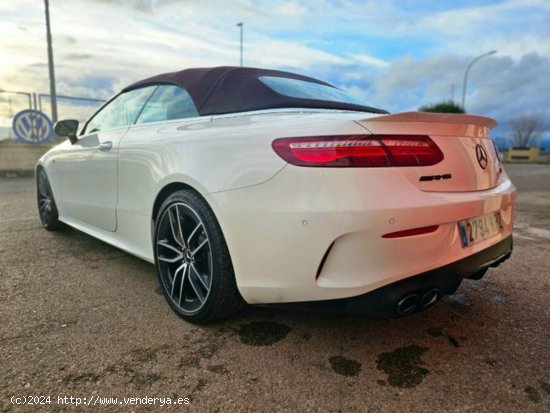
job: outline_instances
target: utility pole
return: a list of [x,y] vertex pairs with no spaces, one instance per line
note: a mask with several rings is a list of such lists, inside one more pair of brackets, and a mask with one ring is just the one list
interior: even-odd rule
[[243,23],[241,22],[236,25],[239,27],[240,27],[240,66],[243,67]]
[[54,65],[53,54],[52,41],[50,21],[49,6],[49,0],[45,0],[45,12],[46,22],[47,38],[48,58],[49,76],[51,101],[51,110],[52,120],[54,123],[58,121],[57,105],[57,101],[55,80]]

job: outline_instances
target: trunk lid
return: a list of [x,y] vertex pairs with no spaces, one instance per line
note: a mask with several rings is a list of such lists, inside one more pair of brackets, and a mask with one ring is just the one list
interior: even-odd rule
[[496,186],[502,170],[495,145],[490,135],[490,129],[496,124],[495,120],[486,117],[463,114],[445,114],[414,112],[405,112],[396,114],[372,117],[357,122],[374,135],[427,135],[434,141],[443,153],[445,159],[433,166],[407,167],[398,168],[415,186],[424,191],[455,192],[480,191],[490,189]]

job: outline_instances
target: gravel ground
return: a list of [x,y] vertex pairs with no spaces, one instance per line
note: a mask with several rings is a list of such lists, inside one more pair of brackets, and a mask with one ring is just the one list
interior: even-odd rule
[[[507,165],[507,169],[519,191],[516,220],[515,247],[512,258],[479,281],[466,280],[455,294],[423,313],[387,322],[356,316],[259,308],[250,308],[232,319],[201,328],[184,322],[172,312],[160,294],[153,266],[70,228],[53,234],[42,229],[35,210],[34,184],[31,178],[0,179],[0,410],[5,411],[220,411],[373,411],[461,411],[535,412],[550,411],[550,165]],[[160,407],[161,399],[154,405],[125,405],[122,397],[188,398],[189,404]],[[50,396],[50,405],[12,405],[11,396]],[[118,397],[117,405],[98,405],[108,397]],[[97,402],[95,407],[67,404],[73,396],[73,403]],[[33,400],[48,403],[47,397]]]

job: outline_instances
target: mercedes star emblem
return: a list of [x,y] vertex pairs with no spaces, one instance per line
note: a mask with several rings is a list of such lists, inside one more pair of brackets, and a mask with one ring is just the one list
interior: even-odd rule
[[487,154],[483,147],[479,144],[477,144],[476,147],[476,157],[479,164],[482,169],[486,169],[486,168],[488,164],[488,159]]

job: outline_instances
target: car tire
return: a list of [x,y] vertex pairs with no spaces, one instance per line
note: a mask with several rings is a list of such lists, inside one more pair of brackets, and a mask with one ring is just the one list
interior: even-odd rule
[[193,190],[181,190],[171,194],[162,204],[155,220],[154,255],[159,284],[165,298],[175,312],[185,320],[195,323],[203,323],[226,317],[242,309],[245,304],[238,290],[228,249],[223,234],[214,214],[205,200]]
[[58,218],[58,212],[52,190],[46,173],[44,169],[41,166],[37,171],[36,181],[37,187],[37,201],[39,216],[42,224],[45,229],[49,231],[54,231],[60,229],[62,225]]

